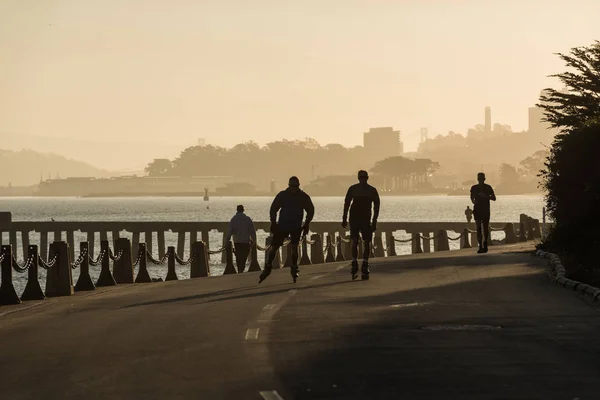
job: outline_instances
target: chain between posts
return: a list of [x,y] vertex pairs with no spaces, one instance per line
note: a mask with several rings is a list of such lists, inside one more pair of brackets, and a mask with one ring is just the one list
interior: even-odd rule
[[95,260],[91,257],[88,255],[89,260],[89,264],[92,266],[97,266],[102,263],[103,259],[105,255],[105,250],[102,250],[100,254],[98,256],[96,260]]
[[143,252],[140,248],[138,251],[137,257],[134,263],[133,262],[133,266],[137,266],[138,265],[140,261],[143,256]]
[[163,256],[161,260],[159,260],[155,259],[151,253],[147,250],[146,251],[146,256],[148,261],[155,265],[165,265],[166,260],[168,259],[169,253],[168,251],[164,256]]
[[174,256],[177,263],[182,266],[190,265],[193,262],[194,258],[194,257],[191,253],[189,259],[185,261],[183,261],[175,252]]
[[54,255],[50,261],[46,262],[38,255],[38,262],[41,267],[47,270],[53,267],[56,263],[58,259],[58,254],[54,254]]
[[[31,254],[22,266],[20,266],[17,260],[13,255],[12,260],[12,268],[19,273],[23,273],[24,272],[33,264],[34,258]],[[0,259],[0,263],[3,259],[3,257],[1,261]]]
[[109,256],[111,260],[115,261],[119,261],[123,255],[123,250],[120,250],[118,254],[115,256],[110,248],[109,249]]
[[71,268],[74,269],[75,269],[81,265],[81,264],[88,255],[87,250],[85,250],[85,251],[81,253],[76,261],[72,263]]

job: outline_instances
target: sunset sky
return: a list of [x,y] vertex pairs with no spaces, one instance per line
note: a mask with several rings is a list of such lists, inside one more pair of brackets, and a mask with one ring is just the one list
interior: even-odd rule
[[[558,85],[546,75],[562,71],[563,63],[552,53],[569,51],[571,47],[590,44],[600,37],[600,0],[398,0],[394,1],[322,0],[294,1],[236,0],[0,0],[0,135],[64,137],[111,142],[148,140],[159,144],[192,145],[201,137],[211,144],[226,146],[252,139],[261,144],[283,138],[315,137],[322,144],[337,142],[346,145],[362,144],[362,133],[371,127],[392,126],[402,131],[408,151],[416,149],[419,127],[428,127],[431,133],[462,132],[483,120],[484,106],[492,106],[492,121],[511,125],[515,130],[527,129],[527,108],[535,103],[542,87]],[[110,160],[103,167],[119,167]],[[161,154],[145,154],[147,160]]]

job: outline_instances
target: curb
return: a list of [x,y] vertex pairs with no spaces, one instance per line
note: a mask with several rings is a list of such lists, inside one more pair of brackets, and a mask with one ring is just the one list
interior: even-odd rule
[[559,258],[556,254],[545,252],[541,250],[536,250],[535,255],[538,257],[548,260],[548,267],[546,271],[548,276],[554,283],[566,288],[576,291],[586,296],[593,301],[600,301],[600,288],[595,287],[584,283],[566,278],[565,275],[566,271]]

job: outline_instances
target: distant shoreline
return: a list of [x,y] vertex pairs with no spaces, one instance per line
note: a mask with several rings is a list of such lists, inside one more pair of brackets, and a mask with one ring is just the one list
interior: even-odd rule
[[[158,198],[193,197],[203,201],[204,193],[113,193],[108,194],[93,194],[80,196],[74,195],[44,195],[28,194],[0,195],[0,199],[5,198],[25,197],[32,198],[110,198],[118,199],[119,198]],[[470,196],[468,192],[462,192],[450,193],[446,192],[430,193],[392,193],[380,192],[380,197],[408,197],[423,196],[432,197],[437,196],[458,197],[462,196],[466,197]],[[275,194],[266,193],[247,195],[221,195],[209,193],[209,200],[213,198],[261,197],[273,197]],[[517,195],[530,196],[542,196],[544,193],[536,192],[529,192],[527,193],[497,193],[498,196],[513,196]],[[344,194],[334,194],[326,195],[309,193],[311,197],[315,198],[326,197],[344,197]]]

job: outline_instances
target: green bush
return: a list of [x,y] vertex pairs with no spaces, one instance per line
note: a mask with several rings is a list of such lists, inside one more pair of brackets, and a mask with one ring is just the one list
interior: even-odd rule
[[542,181],[547,193],[546,199],[547,211],[555,223],[555,227],[540,248],[559,253],[568,260],[565,266],[569,275],[577,279],[589,280],[594,266],[598,264],[598,257],[595,253],[600,249],[600,231],[598,225],[600,221],[600,120],[594,118],[580,127],[557,135],[553,144],[545,169],[542,173]]

